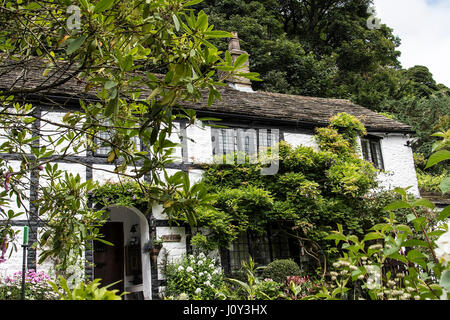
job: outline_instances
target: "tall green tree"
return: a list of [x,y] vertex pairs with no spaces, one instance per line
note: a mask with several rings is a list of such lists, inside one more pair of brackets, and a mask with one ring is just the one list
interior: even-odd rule
[[[399,59],[400,53],[399,48],[401,41],[389,26],[382,24],[373,26],[370,19],[374,13],[372,0],[254,0],[250,1],[236,0],[207,0],[194,7],[208,13],[213,24],[226,31],[237,31],[241,40],[241,48],[250,53],[250,70],[260,73],[262,82],[253,83],[253,88],[257,90],[312,96],[349,99],[358,104],[378,112],[390,112],[398,119],[410,125],[418,131],[419,141],[413,148],[429,157],[432,128],[441,123],[440,116],[450,116],[448,107],[441,108],[434,95],[442,93],[448,95],[449,89],[445,86],[437,83],[426,66],[417,66],[407,69],[402,68]],[[226,49],[226,42],[221,40],[214,43],[222,49]],[[414,115],[426,113],[425,117],[417,122]]]
[[[200,204],[205,196],[197,185],[191,188],[187,177],[179,174],[170,179],[164,167],[173,160],[171,149],[176,145],[167,138],[173,133],[173,121],[179,116],[173,111],[179,102],[198,99],[207,92],[210,104],[220,97],[217,87],[225,79],[212,79],[218,70],[227,71],[229,76],[238,72],[245,60],[245,56],[233,64],[230,59],[223,59],[218,49],[210,43],[211,39],[230,37],[230,33],[213,29],[205,13],[190,10],[199,0],[156,0],[152,1],[84,0],[15,1],[1,0],[0,5],[0,113],[1,140],[0,153],[18,154],[20,165],[15,167],[8,158],[0,157],[0,180],[3,187],[0,194],[0,219],[8,223],[0,225],[1,249],[12,249],[17,237],[10,224],[11,219],[22,214],[37,220],[43,227],[44,234],[51,236],[54,226],[61,228],[61,222],[48,220],[66,213],[73,217],[78,208],[85,205],[76,199],[65,203],[51,197],[52,191],[44,188],[44,180],[39,179],[38,192],[44,198],[31,200],[32,212],[24,202],[29,199],[30,179],[31,173],[39,175],[47,164],[87,150],[95,150],[103,145],[110,148],[107,160],[114,168],[113,172],[137,181],[150,202],[162,202],[167,212],[181,207],[177,201],[183,201],[182,211],[190,217],[194,207]],[[65,103],[52,102],[56,110],[67,110],[61,122],[42,117],[33,104],[22,102],[32,96],[44,97],[57,88],[64,91],[80,102],[80,111],[66,109]],[[58,255],[61,239],[54,237],[45,244],[55,244],[50,248],[43,247],[43,258]],[[71,184],[79,178],[66,176],[66,180],[55,173],[51,181],[60,181],[60,186],[52,185],[60,195],[62,186]],[[76,227],[84,234],[95,233],[95,225],[87,223]],[[153,183],[148,186],[139,182],[144,175],[150,176]],[[37,131],[38,127],[52,125],[56,132]],[[9,204],[15,197],[19,210],[8,210]],[[196,114],[187,110],[181,117],[192,120]],[[138,137],[145,147],[139,151],[134,141]],[[101,138],[100,133],[109,133],[110,139]],[[165,74],[161,76],[153,74],[163,69]],[[83,90],[66,89],[75,85]],[[79,186],[80,194],[88,191]],[[50,172],[59,172],[54,165]]]

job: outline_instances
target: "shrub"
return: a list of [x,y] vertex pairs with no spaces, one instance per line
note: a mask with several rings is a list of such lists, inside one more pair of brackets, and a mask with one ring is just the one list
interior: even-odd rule
[[419,187],[422,192],[441,193],[441,184],[448,176],[448,172],[445,168],[441,174],[435,174],[423,172],[419,170],[417,170],[417,175]]
[[320,287],[320,281],[315,281],[308,276],[304,277],[296,276],[288,276],[284,285],[284,291],[287,298],[293,300],[298,300],[314,294],[319,291]]
[[240,279],[227,278],[227,283],[221,287],[214,290],[216,299],[225,300],[271,300],[284,299],[285,296],[281,288],[284,285],[268,278],[261,280],[256,274],[257,269],[252,258],[250,256],[248,262],[242,260],[242,270],[246,277],[246,279],[238,280]]
[[112,290],[108,290],[108,288],[116,284],[117,282],[98,288],[101,284],[101,279],[95,279],[92,281],[87,283],[83,282],[78,283],[75,287],[71,288],[69,286],[66,279],[60,276],[58,278],[58,283],[50,282],[54,292],[58,295],[60,300],[122,300],[122,296],[128,293],[125,292],[118,295],[119,290],[116,289]]
[[214,260],[201,253],[198,255],[190,255],[177,262],[168,264],[166,270],[167,283],[165,293],[166,299],[177,299],[181,296],[196,300],[209,300],[214,299],[215,294],[214,289],[217,288],[222,287],[224,283],[223,271],[216,264]]
[[[48,275],[43,272],[36,273],[35,271],[30,269],[25,276],[25,300],[54,300],[58,298],[57,294],[53,292],[52,288],[47,281],[50,279]],[[6,277],[0,280],[0,300],[21,300],[22,284],[22,271],[14,273],[12,277]]]
[[276,260],[267,265],[262,274],[262,277],[266,279],[271,279],[277,282],[281,283],[285,282],[288,276],[300,276],[302,272],[297,264],[293,260],[287,259],[282,259],[280,260]]

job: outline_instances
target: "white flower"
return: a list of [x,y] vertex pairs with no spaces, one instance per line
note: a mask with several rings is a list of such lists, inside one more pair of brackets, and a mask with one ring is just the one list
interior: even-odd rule
[[198,267],[199,266],[203,264],[203,260],[199,260],[197,263]]
[[193,272],[193,268],[189,266],[189,267],[186,268],[186,271],[189,272]]
[[203,291],[199,288],[198,287],[195,291],[195,295],[196,293],[197,295],[201,293]]
[[209,274],[207,274],[207,279],[210,280],[212,279],[212,276]]
[[178,300],[189,300],[189,296],[185,293],[181,293],[178,298]]
[[203,276],[204,272],[200,272],[199,275],[200,277]]
[[199,256],[200,259],[204,259],[207,257],[203,254],[205,253],[200,253]]
[[368,266],[366,267],[369,277],[366,284],[369,290],[378,289],[381,287],[381,271],[379,267],[375,266],[371,265],[373,266]]
[[[447,266],[450,262],[450,230],[445,233],[443,234],[442,234],[440,238],[436,241],[436,245],[438,246],[435,250],[436,255],[440,262],[445,266]],[[449,224],[449,229],[450,229],[450,225]]]
[[220,270],[219,272],[219,269],[217,269],[213,271],[213,274],[219,274]]
[[203,283],[207,286],[210,286],[211,284],[209,280],[208,280]]
[[180,271],[184,271],[184,270],[183,266],[179,266],[177,270]]
[[214,264],[211,263],[209,266],[210,269],[214,269],[215,268]]

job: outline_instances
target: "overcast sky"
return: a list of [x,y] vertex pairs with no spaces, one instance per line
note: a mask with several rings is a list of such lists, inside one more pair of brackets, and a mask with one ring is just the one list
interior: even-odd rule
[[384,23],[393,29],[395,35],[400,37],[402,43],[399,49],[402,53],[399,60],[404,68],[409,68],[416,65],[423,65],[429,68],[436,81],[450,87],[450,0],[374,0],[376,15]]

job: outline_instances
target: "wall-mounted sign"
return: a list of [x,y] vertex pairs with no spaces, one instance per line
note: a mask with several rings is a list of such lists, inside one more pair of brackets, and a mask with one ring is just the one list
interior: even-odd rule
[[173,234],[169,235],[162,235],[162,237],[160,238],[162,238],[164,242],[180,242],[181,240],[181,235],[177,234]]

